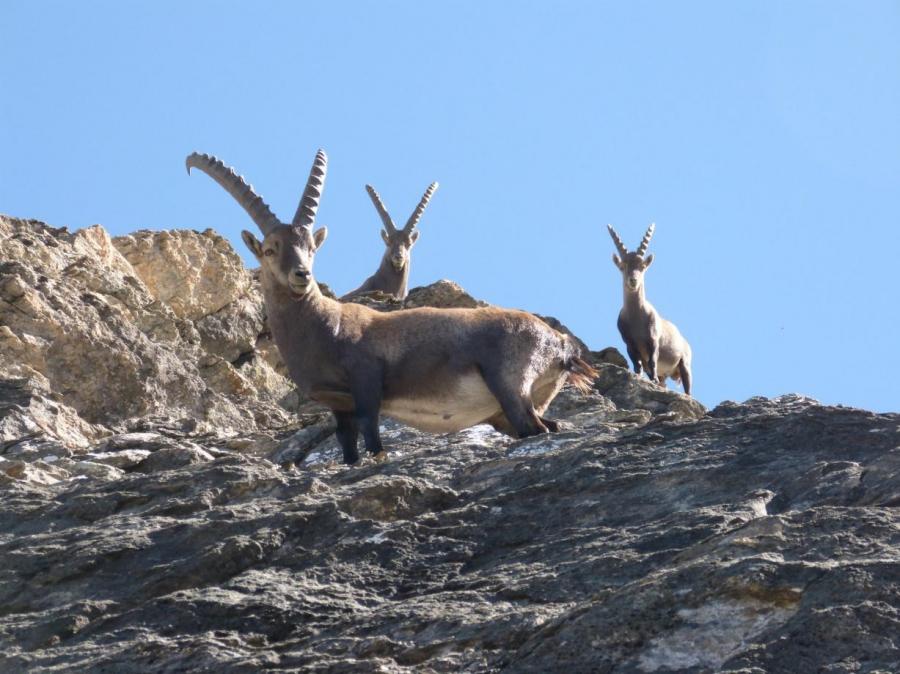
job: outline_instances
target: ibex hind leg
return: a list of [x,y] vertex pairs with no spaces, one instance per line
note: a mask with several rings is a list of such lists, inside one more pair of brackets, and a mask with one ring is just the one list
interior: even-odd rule
[[489,424],[498,432],[503,433],[512,437],[516,437],[516,432],[512,425],[503,413],[501,412],[486,420],[485,423]]
[[333,412],[337,425],[336,432],[336,436],[342,448],[344,461],[347,464],[354,464],[358,461],[359,457],[357,446],[358,441],[359,427],[356,418],[352,412],[343,412],[335,411]]
[[[503,412],[488,419],[485,423],[489,424],[497,431],[513,437],[517,436],[516,431]],[[554,433],[559,432],[562,428],[562,422],[552,419],[544,417],[539,417],[540,421],[545,425],[549,432]]]
[[498,401],[509,424],[514,431],[514,437],[522,438],[548,432],[548,428],[543,423],[535,410],[530,398],[521,391],[530,389],[530,382],[523,384],[522,380],[513,382],[507,380],[502,371],[502,363],[482,366],[481,371],[483,377],[488,388]]
[[678,365],[681,380],[684,390],[685,395],[691,396],[692,375],[690,366],[685,363],[683,357]]
[[542,416],[552,401],[563,387],[567,377],[567,373],[562,373],[558,376],[547,380],[543,385],[536,383],[532,390],[531,398],[535,409],[538,415],[540,420],[550,433],[554,433],[559,432],[562,427],[561,423],[554,419]]
[[[517,433],[503,412],[488,419],[485,423],[489,424],[497,431],[513,437],[517,437]],[[542,416],[538,417],[550,433],[555,433],[562,430],[562,422]]]
[[548,431],[552,433],[558,433],[561,429],[561,422],[556,420],[545,417],[540,417],[540,420],[548,430]]

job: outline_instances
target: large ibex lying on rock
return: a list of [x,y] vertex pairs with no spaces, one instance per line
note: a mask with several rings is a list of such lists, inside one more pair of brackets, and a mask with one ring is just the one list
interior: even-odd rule
[[377,192],[371,185],[366,185],[366,189],[385,227],[380,232],[386,248],[378,270],[358,288],[341,298],[348,299],[361,293],[378,290],[402,300],[406,297],[411,258],[411,249],[420,234],[416,227],[428,203],[439,184],[435,182],[428,187],[416,208],[404,227],[398,230]]
[[337,423],[337,434],[347,464],[358,461],[357,436],[361,430],[367,450],[377,456],[384,452],[379,432],[380,412],[417,428],[433,432],[451,432],[484,422],[518,438],[558,430],[558,423],[541,416],[567,380],[580,389],[587,390],[596,372],[582,360],[576,343],[527,312],[492,308],[462,309],[421,308],[382,313],[361,305],[335,301],[322,294],[312,274],[314,257],[328,235],[325,228],[312,231],[326,176],[326,155],[318,151],[304,192],[291,225],[280,222],[253,188],[215,157],[191,153],[185,165],[203,170],[231,194],[261,229],[263,241],[244,230],[242,238],[261,264],[260,276],[271,331],[294,382],[306,395],[332,409]]
[[667,377],[681,381],[685,394],[690,395],[691,387],[691,348],[674,324],[662,318],[653,306],[645,298],[644,273],[653,262],[653,254],[644,257],[656,225],[650,224],[636,252],[629,252],[611,225],[607,227],[620,255],[613,254],[613,262],[623,275],[624,303],[619,315],[617,325],[636,373],[646,370],[650,379],[664,386]]

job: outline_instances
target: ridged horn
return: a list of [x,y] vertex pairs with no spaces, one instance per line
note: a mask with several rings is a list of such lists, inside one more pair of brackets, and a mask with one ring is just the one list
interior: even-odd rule
[[379,195],[371,185],[365,185],[366,189],[385,227],[389,234],[394,234],[397,230],[390,216]]
[[654,232],[655,227],[655,223],[651,223],[646,232],[636,252],[638,256],[643,256],[648,248],[649,244]]
[[413,213],[410,217],[404,228],[404,232],[409,233],[416,226],[422,215],[433,194],[439,186],[438,182],[433,182],[425,191],[419,203]]
[[611,224],[608,224],[608,230],[620,255],[623,257],[627,256],[628,252],[622,241],[614,229]]
[[242,177],[236,174],[234,169],[225,165],[221,160],[214,156],[194,152],[187,157],[185,161],[186,168],[189,175],[192,168],[197,168],[211,177],[232,196],[258,226],[264,236],[276,227],[282,224],[272,212],[264,201]]
[[319,149],[316,154],[307,183],[296,212],[291,225],[312,228],[323,191],[327,170],[327,157],[323,149]]

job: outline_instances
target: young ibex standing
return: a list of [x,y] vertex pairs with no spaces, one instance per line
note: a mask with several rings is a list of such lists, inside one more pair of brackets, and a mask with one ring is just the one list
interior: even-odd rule
[[372,186],[366,184],[366,189],[384,225],[381,234],[387,248],[377,271],[358,288],[345,295],[340,299],[347,299],[364,292],[379,290],[402,300],[406,298],[410,264],[411,249],[419,235],[416,226],[439,183],[434,182],[427,189],[403,229],[398,230],[378,194]]
[[384,313],[356,304],[338,302],[323,295],[312,275],[314,256],[326,238],[326,228],[312,230],[326,175],[326,155],[319,150],[292,224],[281,223],[247,183],[215,157],[193,153],[186,160],[187,168],[200,168],[230,193],[258,225],[264,236],[262,243],[246,230],[241,236],[261,265],[260,277],[271,331],[291,376],[302,392],[332,409],[337,423],[337,434],[347,464],[358,461],[357,436],[361,430],[368,450],[376,456],[384,452],[379,433],[380,412],[420,429],[433,432],[451,432],[484,422],[520,438],[558,429],[557,423],[540,416],[567,380],[585,391],[596,373],[581,357],[574,342],[527,312],[491,308],[463,309],[420,308]]
[[650,224],[637,250],[629,253],[612,226],[608,224],[608,229],[620,255],[613,254],[613,262],[623,275],[624,303],[619,315],[617,325],[636,373],[640,374],[643,367],[650,379],[664,386],[667,377],[681,381],[685,394],[690,395],[691,387],[691,348],[674,324],[662,318],[653,306],[645,298],[644,274],[653,261],[653,254],[644,257],[656,225]]

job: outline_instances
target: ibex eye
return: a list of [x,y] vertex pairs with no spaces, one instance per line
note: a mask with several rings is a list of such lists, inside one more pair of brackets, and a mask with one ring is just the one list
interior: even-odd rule
[[266,256],[270,256],[274,255],[275,251],[272,249],[267,249],[264,251],[264,255]]

